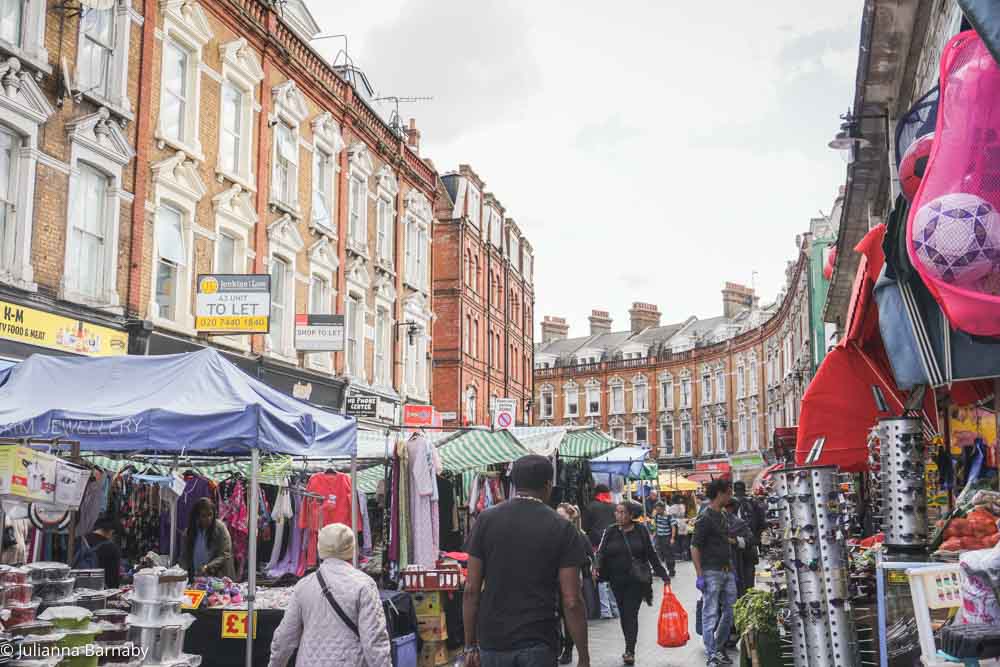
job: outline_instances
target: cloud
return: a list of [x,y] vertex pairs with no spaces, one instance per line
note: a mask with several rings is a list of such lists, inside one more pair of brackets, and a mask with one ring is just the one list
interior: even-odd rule
[[620,114],[615,114],[597,123],[590,123],[580,128],[576,135],[575,145],[578,150],[595,153],[612,152],[627,148],[627,145],[641,137],[643,132],[637,128],[625,125]]

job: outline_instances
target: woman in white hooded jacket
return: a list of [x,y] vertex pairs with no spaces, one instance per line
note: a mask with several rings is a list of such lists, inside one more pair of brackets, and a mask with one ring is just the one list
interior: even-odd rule
[[[269,667],[286,667],[292,652],[298,651],[295,667],[329,667],[335,665],[374,667],[391,667],[391,648],[383,609],[376,583],[368,576],[351,566],[357,542],[350,528],[340,524],[332,524],[323,528],[318,534],[318,554],[322,561],[317,571],[297,583],[285,614],[273,637]],[[333,601],[327,599],[322,582]]]

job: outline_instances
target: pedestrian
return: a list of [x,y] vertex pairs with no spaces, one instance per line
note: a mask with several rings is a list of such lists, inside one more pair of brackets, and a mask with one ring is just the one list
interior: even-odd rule
[[74,569],[102,569],[104,573],[105,588],[119,588],[121,575],[121,551],[114,538],[117,532],[117,524],[111,517],[101,516],[96,521],[92,532],[81,538],[74,560]]
[[690,560],[689,548],[687,516],[687,509],[683,496],[679,494],[675,494],[672,499],[672,503],[669,508],[669,512],[675,521],[676,531],[677,537],[675,547],[675,555],[677,560]]
[[294,667],[325,667],[331,665],[353,665],[369,667],[392,667],[391,646],[383,608],[377,585],[372,578],[352,566],[357,541],[350,527],[340,524],[329,524],[319,531],[317,549],[321,562],[318,568],[295,585],[288,607],[273,635],[269,667],[286,667],[293,652],[298,651]]
[[657,503],[660,502],[659,492],[654,489],[649,491],[644,503],[645,513],[646,517],[652,517]]
[[674,552],[677,533],[677,525],[673,516],[668,512],[665,504],[661,501],[654,507],[655,541],[657,553],[666,567],[671,578],[676,577]]
[[466,550],[469,555],[468,573],[463,600],[465,643],[464,656],[467,667],[552,667],[557,663],[559,652],[559,600],[571,636],[578,652],[578,666],[589,667],[590,661],[580,570],[590,556],[577,530],[547,505],[552,492],[553,466],[547,457],[529,454],[514,462],[511,475],[516,494],[509,500],[488,509],[481,514],[473,527]]
[[[725,508],[728,515],[729,531],[729,537],[733,541],[731,545],[732,555],[731,561],[737,584],[737,600],[754,584],[753,572],[756,562],[756,554],[753,544],[753,538],[750,526],[738,515],[740,504],[734,495]],[[749,574],[746,573],[749,567]]]
[[[591,552],[589,540],[581,527],[581,518],[579,508],[569,503],[563,502],[555,509],[558,515],[571,523],[574,527],[581,542],[583,549],[588,556],[586,563],[580,568],[582,580],[586,586],[591,576],[591,558],[589,557]],[[560,600],[559,608],[561,621],[562,649],[559,659],[560,665],[569,665],[572,661],[574,644],[566,619],[564,610]]]
[[736,581],[732,565],[732,545],[736,540],[729,537],[729,517],[724,510],[732,496],[732,486],[727,479],[715,479],[708,486],[707,493],[709,502],[696,521],[692,546],[692,555],[697,577],[696,586],[703,594],[702,625],[702,634],[706,652],[708,667],[733,664],[726,653],[725,646],[731,632],[733,619],[733,606],[737,599]]
[[669,577],[657,555],[647,530],[638,525],[643,513],[643,507],[637,503],[625,501],[616,506],[616,525],[606,529],[597,556],[598,578],[609,582],[614,593],[620,614],[620,620],[625,642],[625,652],[623,656],[624,665],[634,665],[638,631],[638,616],[642,601],[652,604],[652,577],[654,573],[669,584]]
[[180,557],[180,564],[188,573],[190,577],[200,576],[235,577],[235,570],[231,537],[225,524],[219,520],[213,502],[208,498],[201,498],[192,507],[184,544]]
[[760,558],[760,548],[762,541],[762,535],[767,527],[766,514],[764,507],[759,501],[747,495],[745,482],[739,480],[733,484],[734,498],[737,503],[736,515],[746,524],[751,535],[751,542],[743,551],[742,557],[737,573],[741,581],[742,590],[753,588],[755,584],[756,567]]
[[[588,535],[594,552],[596,552],[604,532],[608,527],[615,524],[615,507],[612,502],[610,490],[606,485],[598,484],[594,490],[594,499],[587,507],[583,514],[582,521],[583,529]],[[619,612],[614,597],[607,582],[598,582],[597,586],[601,609],[600,614],[602,619],[609,619],[618,618]]]

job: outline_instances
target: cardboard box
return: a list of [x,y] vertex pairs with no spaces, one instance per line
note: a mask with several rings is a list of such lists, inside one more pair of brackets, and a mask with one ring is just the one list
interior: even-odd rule
[[442,641],[435,641],[433,642],[424,642],[418,661],[418,667],[438,667],[448,663],[449,655],[446,643]]
[[437,616],[418,616],[417,619],[418,632],[420,639],[426,642],[434,642],[443,641],[448,639],[446,618],[443,613]]
[[410,593],[414,604],[416,617],[422,617],[427,616],[432,617],[436,617],[443,614],[444,610],[442,602],[442,593],[438,592],[421,592],[416,591]]
[[0,446],[0,495],[14,496],[27,500],[52,504],[55,499],[57,457],[24,446]]

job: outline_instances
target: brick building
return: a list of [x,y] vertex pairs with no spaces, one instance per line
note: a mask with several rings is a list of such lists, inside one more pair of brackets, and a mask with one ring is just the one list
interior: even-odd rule
[[798,238],[799,257],[788,265],[785,289],[775,304],[762,308],[753,289],[727,282],[722,292],[722,316],[705,319],[692,318],[662,325],[660,311],[650,303],[633,303],[628,329],[614,330],[608,312],[596,310],[590,316],[590,336],[569,338],[565,318],[546,316],[541,324],[543,340],[535,348],[535,406],[532,423],[540,425],[597,426],[621,441],[649,445],[662,465],[691,469],[700,461],[726,459],[743,477],[750,477],[761,465],[759,453],[767,448],[775,428],[797,423],[799,402],[811,375],[811,337],[808,281],[810,234]]
[[78,13],[69,5],[21,0],[8,0],[0,14],[0,296],[3,326],[0,335],[0,357],[19,360],[37,352],[109,355],[127,352],[126,315],[133,233],[129,221],[133,218],[136,180],[137,111],[135,102],[142,92],[138,77],[144,18],[142,9],[128,0],[116,0],[109,9]]
[[434,251],[433,283],[436,320],[434,326],[433,402],[439,412],[455,414],[455,419],[445,425],[490,424],[490,400],[501,396],[517,400],[517,423],[528,423],[532,405],[533,295],[533,249],[497,198],[486,190],[485,182],[468,165],[461,165],[458,171],[441,176],[444,191],[438,199],[433,239]]

